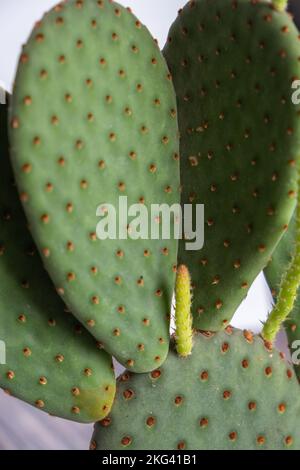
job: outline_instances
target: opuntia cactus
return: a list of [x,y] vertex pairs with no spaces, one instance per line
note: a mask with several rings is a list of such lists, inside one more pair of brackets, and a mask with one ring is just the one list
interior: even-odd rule
[[[300,367],[295,369],[272,345],[284,320],[287,324],[291,341],[300,327],[297,319],[286,319],[300,307],[295,301],[300,282],[300,201],[299,184],[300,106],[292,98],[294,80],[300,77],[299,34],[286,10],[287,0],[190,0],[172,26],[164,52],[170,71],[150,33],[130,11],[109,0],[67,0],[53,8],[34,29],[21,54],[9,120],[14,171],[31,230],[46,268],[67,308],[57,296],[34,248],[24,253],[25,240],[32,245],[12,182],[6,135],[0,136],[6,158],[1,162],[0,208],[4,217],[0,220],[0,290],[3,313],[0,319],[11,363],[0,367],[0,385],[21,398],[49,412],[83,422],[97,419],[90,449],[107,450],[300,449],[300,404],[299,387]],[[172,234],[176,218],[171,216],[169,238],[139,232],[144,221],[129,222],[118,213],[120,226],[110,240],[99,240],[97,216],[104,216],[113,208],[120,211],[120,196],[127,196],[126,205],[140,203],[147,213],[153,203],[161,206],[147,221],[160,228],[162,204],[170,208],[181,199],[182,204],[204,204],[206,220],[205,245],[201,252],[186,251],[186,240],[182,240],[177,260],[177,241]],[[228,323],[257,275],[273,255],[266,274],[276,286],[278,265],[283,275],[274,308],[258,337],[249,331],[236,330]],[[110,356],[96,348],[96,342],[128,368],[119,378],[116,400],[110,412],[116,388]],[[175,315],[176,331],[169,344],[170,307],[176,272]],[[181,146],[180,159],[176,101],[171,75],[176,88]],[[71,311],[96,339],[75,323]],[[285,234],[297,203],[295,222]],[[18,315],[11,315],[11,291],[15,297],[13,306]],[[182,163],[179,185],[179,158]],[[291,251],[290,238],[296,240]]]
[[[151,373],[137,376],[127,371],[119,377],[116,401],[111,414],[96,425],[91,443],[91,449],[110,450],[131,449],[178,450],[223,449],[297,449],[300,444],[300,433],[298,423],[300,411],[299,386],[292,365],[288,365],[283,354],[273,350],[271,343],[247,331],[241,332],[229,326],[222,333],[196,333],[193,337],[193,352],[189,356],[179,357],[179,346],[188,331],[192,337],[189,309],[191,305],[189,294],[190,280],[187,268],[180,266],[177,277],[176,290],[176,324],[181,325],[177,329],[167,361],[158,369]],[[267,322],[263,331],[268,330],[269,323],[272,319],[272,314]]]
[[179,358],[173,344],[167,360],[161,367],[149,374],[134,375],[129,371],[124,372],[118,380],[116,401],[110,415],[96,425],[91,444],[91,449],[108,450],[124,450],[147,449],[157,450],[238,449],[295,449],[300,447],[300,432],[299,425],[300,411],[299,386],[292,368],[287,365],[277,352],[268,350],[261,338],[252,335],[249,331],[241,332],[228,327],[226,331],[213,335],[197,334],[194,338],[194,347],[192,355],[187,358]]
[[[189,309],[191,305],[189,294],[190,280],[187,269],[182,265],[178,270],[176,289],[177,298],[176,315],[176,324],[180,325],[175,334],[177,345],[173,344],[167,360],[163,366],[149,374],[135,376],[127,371],[119,377],[116,402],[111,414],[95,426],[91,448],[104,450],[137,449],[167,450],[176,449],[223,449],[274,449],[300,448],[300,433],[298,423],[300,411],[299,386],[292,365],[288,365],[283,354],[273,350],[272,344],[246,330],[242,332],[228,326],[224,332],[214,333],[198,333],[193,336],[193,352],[189,351],[191,357],[181,357],[177,354],[187,331],[192,336]],[[287,278],[293,273],[300,250],[297,244],[296,254],[283,279],[278,302],[263,329],[263,335],[268,338],[268,333],[274,325],[274,318],[279,312],[286,313],[282,305],[282,292]],[[300,213],[300,194],[298,200],[298,208]],[[300,278],[296,275],[297,281],[299,286]]]
[[206,224],[204,248],[198,253],[186,251],[184,243],[180,243],[179,260],[189,267],[194,286],[193,293],[193,305],[194,327],[204,330],[220,330],[227,325],[255,278],[266,265],[272,252],[286,229],[294,209],[297,184],[296,164],[298,160],[300,139],[299,106],[292,102],[292,81],[300,75],[298,31],[287,13],[276,9],[281,6],[266,1],[234,0],[191,0],[180,13],[170,31],[164,53],[172,74],[177,95],[179,125],[181,136],[181,163],[182,203],[204,203]]
[[[11,119],[11,139],[14,170],[33,235],[59,293],[75,315],[103,346],[123,364],[135,372],[149,371],[159,366],[166,358],[169,341],[169,319],[177,258],[177,239],[124,239],[118,234],[116,239],[102,241],[97,238],[96,227],[99,220],[95,213],[99,206],[111,204],[118,209],[120,195],[128,197],[128,206],[139,203],[149,210],[153,203],[171,205],[179,200],[179,176],[178,133],[175,95],[168,69],[157,45],[148,31],[132,13],[116,3],[105,0],[70,0],[57,6],[42,19],[35,28],[21,55],[14,91]],[[130,227],[123,221],[120,226],[125,238]],[[152,222],[159,226],[159,216]]]
[[7,105],[0,105],[0,292],[0,339],[5,345],[6,353],[5,364],[0,364],[0,386],[8,393],[42,410],[54,415],[79,422],[91,422],[105,417],[111,409],[115,393],[115,379],[111,359],[107,353],[100,351],[93,337],[83,329],[68,311],[56,292],[46,272],[29,233],[15,184],[8,154],[7,121]]

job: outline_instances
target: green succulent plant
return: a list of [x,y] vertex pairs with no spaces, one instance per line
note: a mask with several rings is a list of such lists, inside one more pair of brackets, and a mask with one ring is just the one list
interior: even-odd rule
[[[226,327],[258,274],[266,265],[272,253],[283,234],[294,210],[297,185],[297,169],[300,141],[299,106],[292,103],[292,82],[300,73],[298,31],[289,15],[284,11],[279,11],[268,1],[255,2],[248,0],[198,0],[189,2],[180,12],[170,31],[164,54],[172,74],[177,97],[179,127],[181,135],[180,149],[181,163],[182,204],[191,203],[195,205],[204,202],[206,223],[204,248],[198,253],[186,251],[184,242],[179,245],[179,260],[189,267],[193,283],[193,315],[195,328],[217,331]],[[283,2],[277,2],[275,6],[282,7]]]
[[[162,54],[152,36],[131,11],[110,0],[68,0],[57,5],[36,24],[20,56],[8,123],[6,106],[0,108],[0,149],[2,155],[0,177],[0,333],[8,345],[8,363],[0,366],[0,386],[16,396],[52,414],[82,422],[96,421],[90,449],[105,450],[300,449],[300,399],[299,388],[300,366],[293,367],[272,345],[280,328],[285,323],[291,344],[297,337],[299,327],[297,294],[300,283],[300,196],[299,191],[300,105],[292,102],[293,81],[300,77],[299,32],[286,10],[287,0],[189,0],[172,26]],[[199,252],[186,250],[187,232],[178,245],[176,237],[141,237],[141,223],[122,220],[114,238],[100,239],[97,228],[100,218],[119,205],[121,196],[128,206],[136,204],[148,211],[154,203],[171,208],[178,204],[205,205],[205,245]],[[265,273],[278,299],[260,334],[235,329],[228,324],[258,273],[272,260]],[[116,390],[111,355],[128,369],[118,377]],[[170,341],[170,310],[175,285],[175,332]],[[9,159],[9,153],[33,242],[17,195]],[[159,210],[148,219],[160,233],[162,223]],[[170,216],[170,234],[174,233],[176,216]],[[10,153],[8,149],[7,123],[10,135]]]
[[57,295],[50,279],[44,269],[38,253],[28,229],[16,188],[9,158],[7,127],[7,104],[0,106],[0,288],[0,337],[5,345],[5,363],[0,365],[0,386],[8,393],[27,402],[36,407],[53,415],[80,422],[91,422],[106,417],[113,403],[115,392],[115,380],[111,357],[105,352],[100,350],[93,337],[80,326]]
[[285,362],[277,352],[272,352],[266,348],[261,338],[229,328],[226,331],[209,336],[200,333],[194,336],[194,346],[192,355],[187,358],[179,358],[173,344],[166,362],[158,369],[150,373],[136,375],[127,371],[120,376],[118,380],[116,400],[111,413],[108,417],[96,424],[91,444],[91,449],[104,450],[125,450],[148,449],[154,450],[247,449],[294,449],[300,447],[300,436],[299,423],[300,407],[299,386],[292,368],[288,368]]

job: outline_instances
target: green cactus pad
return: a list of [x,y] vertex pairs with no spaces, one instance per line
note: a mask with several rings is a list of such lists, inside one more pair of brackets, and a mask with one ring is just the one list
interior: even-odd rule
[[261,338],[254,336],[248,331],[243,332],[227,327],[226,331],[209,336],[198,334],[194,339],[194,349],[192,355],[185,359],[178,357],[173,346],[166,362],[158,369],[149,374],[137,375],[125,372],[118,380],[116,401],[110,415],[102,421],[96,424],[91,444],[91,449],[108,450],[131,450],[140,449],[161,450],[184,449],[188,450],[235,449],[300,449],[299,419],[300,415],[299,386],[293,371],[277,351],[269,352]]
[[180,13],[169,33],[169,39],[164,51],[177,90],[179,123],[181,135],[182,203],[205,204],[205,246],[200,252],[186,251],[183,242],[179,250],[179,261],[189,266],[194,287],[193,315],[195,327],[204,330],[218,330],[227,325],[255,278],[266,265],[271,254],[284,232],[294,210],[297,179],[296,164],[300,146],[299,105],[292,104],[292,81],[300,77],[299,46],[298,32],[287,13],[276,11],[269,2],[244,0],[197,0],[190,2]]
[[56,293],[39,257],[27,228],[25,219],[13,180],[13,175],[8,156],[7,123],[7,105],[0,105],[0,287],[0,339],[1,343],[0,370],[0,386],[9,393],[53,415],[80,422],[91,422],[104,417],[110,410],[115,394],[115,379],[110,357],[103,351],[99,351],[95,340],[72,317]]
[[[96,211],[100,204],[111,204],[118,210],[119,196],[128,196],[128,205],[139,203],[150,209],[150,204],[172,204],[179,201],[178,129],[176,115],[176,100],[169,71],[157,45],[147,30],[129,10],[107,0],[71,0],[57,6],[38,23],[22,53],[16,79],[11,117],[11,139],[15,174],[35,240],[44,258],[44,262],[58,290],[73,313],[109,352],[122,363],[136,372],[148,371],[160,365],[167,355],[169,342],[169,316],[177,257],[177,240],[153,240],[98,240],[95,230],[99,221]],[[122,223],[122,229],[126,229],[126,223]]]
[[[267,267],[264,271],[267,280],[271,289],[274,299],[276,299],[283,273],[286,271],[292,259],[294,248],[295,220],[294,216],[291,222],[290,222],[288,230],[284,235],[272,256],[272,257]],[[294,307],[287,320],[285,321],[284,325],[288,338],[289,346],[292,354],[295,353],[297,357],[295,359],[294,365],[298,378],[300,378],[300,356],[297,352],[300,345],[300,306],[299,289],[298,294]]]

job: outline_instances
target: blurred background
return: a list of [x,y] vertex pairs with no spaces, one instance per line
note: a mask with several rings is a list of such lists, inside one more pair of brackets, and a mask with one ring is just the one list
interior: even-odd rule
[[[92,425],[83,425],[52,417],[7,395],[0,389],[0,450],[79,450],[88,448],[92,430]],[[22,45],[27,39],[35,22],[49,9],[59,2],[55,0],[0,0],[0,85],[7,90],[11,91],[18,59]],[[170,25],[175,20],[178,9],[185,5],[186,0],[119,0],[120,4],[131,7],[133,11],[158,40],[161,47],[164,45]],[[257,333],[261,330],[261,322],[265,320],[272,306],[272,298],[262,273],[253,284],[246,299],[235,314],[232,324],[237,327],[250,329]],[[300,24],[300,0],[290,0],[290,6],[293,11],[298,13],[298,19]],[[279,347],[284,350],[286,346],[286,341],[283,332],[279,340]]]

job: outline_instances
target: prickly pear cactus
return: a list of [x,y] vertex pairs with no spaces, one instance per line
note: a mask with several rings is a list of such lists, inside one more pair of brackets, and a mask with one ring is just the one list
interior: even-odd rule
[[72,317],[58,296],[43,266],[28,230],[14,182],[8,155],[7,124],[7,105],[0,105],[0,280],[0,334],[1,346],[0,369],[0,386],[10,394],[54,415],[80,422],[91,422],[105,417],[110,410],[115,395],[115,379],[110,357],[105,352],[98,349],[95,341]]
[[299,386],[292,369],[276,351],[268,351],[260,337],[253,336],[250,332],[234,330],[228,327],[226,331],[210,336],[198,335],[194,337],[194,350],[189,358],[179,358],[173,346],[166,362],[158,369],[149,374],[135,375],[127,371],[119,377],[116,401],[110,416],[96,424],[91,444],[91,449],[108,450],[124,450],[147,449],[155,450],[190,449],[233,449],[296,449],[300,447],[299,419],[300,415]]
[[[148,210],[151,204],[172,204],[179,201],[178,132],[176,114],[176,100],[169,72],[157,45],[147,30],[131,12],[116,3],[105,0],[70,0],[57,6],[38,23],[21,55],[14,92],[11,116],[11,139],[14,168],[20,192],[33,234],[48,270],[60,294],[72,311],[91,333],[124,365],[136,372],[148,371],[159,366],[167,356],[169,341],[169,315],[177,256],[177,240],[147,239],[116,239],[99,240],[95,231],[99,220],[96,211],[99,206],[111,204],[116,208],[118,218],[119,196],[127,196],[128,207],[139,202]],[[134,227],[126,224],[126,219],[121,222],[122,237],[134,232]],[[159,215],[152,218],[153,225],[159,226]]]
[[[293,255],[295,240],[295,216],[293,218],[286,233],[283,237],[272,256],[272,257],[267,267],[264,272],[272,292],[274,299],[276,299],[279,290],[281,279],[281,274],[286,270],[290,263]],[[299,349],[300,333],[300,320],[299,316],[300,308],[299,289],[298,291],[298,295],[292,311],[284,324],[285,329],[287,334],[290,348],[292,354],[296,353],[294,368],[295,368],[297,376],[300,377],[300,366],[299,355],[295,349]]]
[[227,325],[255,278],[265,265],[284,232],[295,207],[296,181],[296,163],[300,143],[299,106],[292,103],[292,81],[300,75],[298,32],[287,12],[276,10],[270,2],[243,0],[192,0],[183,9],[171,29],[164,53],[172,74],[177,95],[181,148],[182,203],[205,204],[205,246],[200,252],[186,251],[183,242],[179,250],[179,261],[189,266],[194,284],[193,314],[195,327],[204,330],[219,330]]

